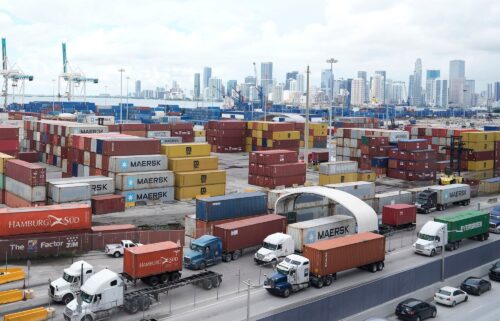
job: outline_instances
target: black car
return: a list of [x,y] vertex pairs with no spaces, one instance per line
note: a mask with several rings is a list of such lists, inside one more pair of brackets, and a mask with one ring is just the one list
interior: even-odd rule
[[500,283],[500,261],[498,261],[490,268],[489,275],[490,280],[499,281]]
[[491,284],[489,281],[476,277],[470,277],[465,280],[461,283],[460,289],[470,294],[474,295],[478,295],[478,296],[487,291],[491,290]]
[[395,313],[398,318],[403,320],[414,321],[420,321],[431,317],[435,318],[437,314],[437,310],[435,306],[423,301],[418,299],[411,298],[401,302],[397,305]]

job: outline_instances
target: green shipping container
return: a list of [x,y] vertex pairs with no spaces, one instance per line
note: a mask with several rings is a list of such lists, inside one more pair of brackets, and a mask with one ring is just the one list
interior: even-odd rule
[[4,181],[4,174],[2,173],[0,173],[0,190],[3,189],[4,189],[5,182]]
[[480,211],[465,211],[459,213],[442,216],[434,219],[436,222],[447,223],[448,232],[448,242],[455,242],[466,238],[470,238],[481,234],[488,233],[489,223],[489,213]]

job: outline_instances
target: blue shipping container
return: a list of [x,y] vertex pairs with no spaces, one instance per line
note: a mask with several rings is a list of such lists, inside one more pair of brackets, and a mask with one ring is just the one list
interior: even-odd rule
[[196,219],[206,221],[214,221],[263,214],[267,213],[267,194],[260,192],[254,192],[252,193],[239,193],[201,199],[196,199]]
[[373,167],[377,167],[381,168],[389,166],[388,165],[388,161],[389,157],[373,157],[371,160],[371,166]]

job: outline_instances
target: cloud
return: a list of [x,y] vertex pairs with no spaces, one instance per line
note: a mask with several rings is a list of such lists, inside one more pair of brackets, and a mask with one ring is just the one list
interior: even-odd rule
[[207,1],[199,0],[175,1],[133,0],[113,1],[69,1],[56,0],[42,3],[35,0],[16,1],[0,0],[0,35],[7,38],[9,59],[24,71],[35,76],[35,81],[27,86],[27,93],[52,93],[52,82],[62,70],[61,42],[68,42],[68,58],[73,69],[84,71],[87,76],[100,78],[100,84],[86,87],[90,94],[103,92],[106,85],[111,93],[119,93],[119,68],[124,68],[132,80],[141,79],[144,88],[151,89],[177,81],[188,91],[192,89],[193,73],[202,72],[203,66],[212,66],[214,76],[242,81],[246,75],[253,75],[252,62],[274,61],[274,78],[281,83],[287,71],[294,70],[305,71],[307,64],[311,66],[311,84],[319,84],[322,69],[328,68],[325,60],[332,56],[340,61],[334,67],[336,77],[355,77],[358,70],[366,70],[370,74],[377,70],[387,70],[388,78],[407,81],[417,57],[422,58],[424,69],[441,69],[442,77],[447,77],[450,59],[466,59],[466,73],[468,78],[477,80],[476,88],[482,89],[486,83],[499,80],[494,67],[500,63],[500,46],[496,38],[500,31],[500,3],[493,0],[443,0],[439,1],[383,0],[356,0],[270,1],[259,0],[234,2],[229,0]]

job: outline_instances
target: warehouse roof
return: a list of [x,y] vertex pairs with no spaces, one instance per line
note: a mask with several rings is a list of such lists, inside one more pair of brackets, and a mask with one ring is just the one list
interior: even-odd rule
[[[378,218],[376,212],[365,202],[353,195],[340,190],[333,189],[321,186],[312,186],[293,189],[290,193],[284,194],[278,198],[275,204],[275,210],[276,214],[289,212],[294,210],[295,200],[299,195],[306,194],[313,194],[325,197],[346,208],[356,220],[357,224],[358,232],[378,231]],[[288,207],[292,205],[292,209]]]

